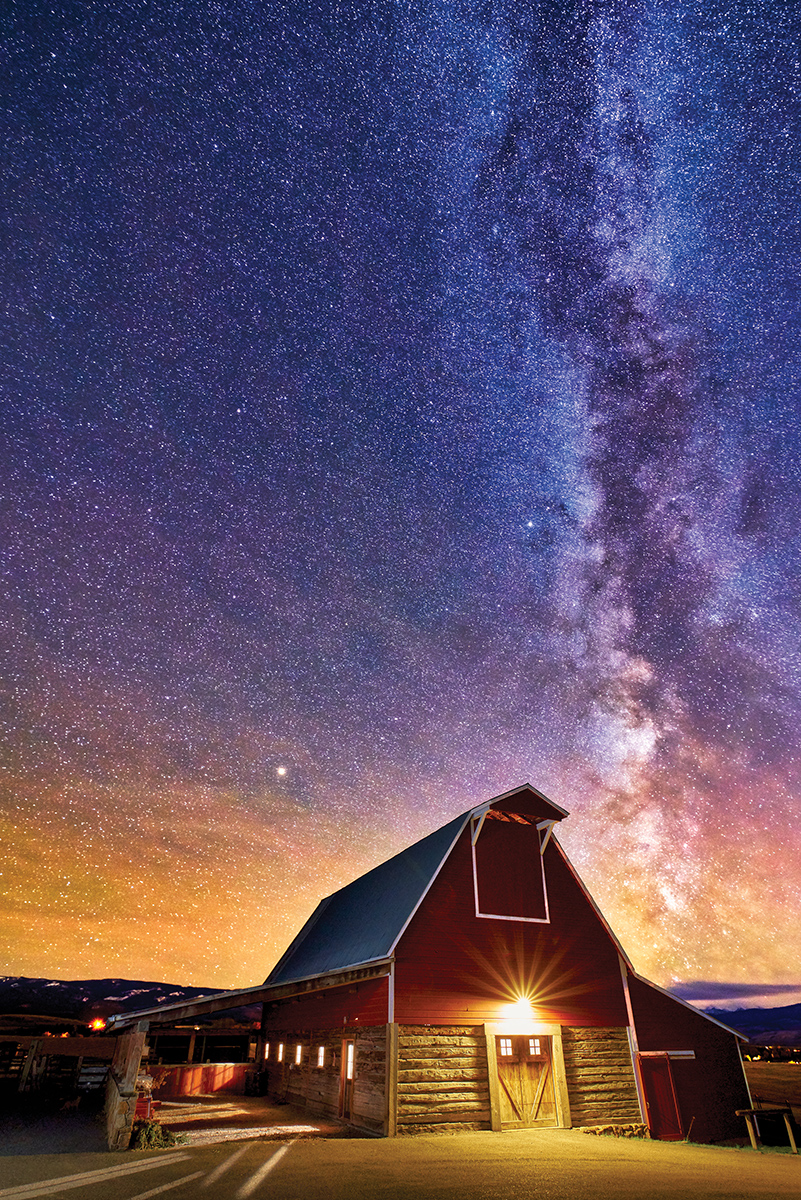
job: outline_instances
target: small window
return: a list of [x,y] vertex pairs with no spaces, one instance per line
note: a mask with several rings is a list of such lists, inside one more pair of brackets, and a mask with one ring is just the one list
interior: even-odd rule
[[280,1064],[284,1059],[284,1044],[279,1042],[277,1056],[277,1060]]
[[348,1081],[353,1080],[354,1076],[354,1070],[355,1048],[353,1042],[348,1042],[346,1050],[346,1070],[345,1074]]
[[264,1059],[265,1061],[269,1059],[270,1049],[270,1042],[266,1042],[264,1049]]
[[323,1068],[325,1064],[325,1048],[323,1045],[319,1045],[317,1051],[317,1068]]
[[541,1056],[542,1053],[541,1048],[541,1043],[539,1038],[529,1038],[529,1056]]
[[508,1037],[500,1037],[500,1055],[504,1057],[508,1057],[512,1056],[512,1039]]
[[298,1044],[296,1047],[295,1056],[295,1065],[301,1065],[302,1057],[302,1045]]

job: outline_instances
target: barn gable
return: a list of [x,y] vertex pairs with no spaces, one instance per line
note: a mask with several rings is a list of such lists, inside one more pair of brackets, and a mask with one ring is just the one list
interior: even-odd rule
[[[548,915],[546,922],[512,918],[504,920],[482,914],[478,906],[474,852],[492,826],[486,821],[473,847],[470,826],[464,829],[395,948],[394,1010],[397,1021],[494,1022],[503,1019],[509,1007],[527,998],[537,1020],[569,1026],[622,1027],[628,1023],[618,946],[604,921],[579,884],[562,848],[552,837],[541,855],[539,841],[528,847],[531,876],[539,889],[543,865]],[[509,870],[505,846],[490,843],[491,854],[500,853],[492,865],[498,876]],[[528,842],[529,829],[518,826],[519,835]]]

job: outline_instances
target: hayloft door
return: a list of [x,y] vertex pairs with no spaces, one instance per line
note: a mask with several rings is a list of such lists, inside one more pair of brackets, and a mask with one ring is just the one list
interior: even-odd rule
[[661,1140],[681,1140],[683,1136],[681,1119],[672,1076],[669,1055],[661,1054],[640,1055],[639,1061],[646,1103],[649,1130],[653,1138]]
[[345,1040],[342,1044],[342,1059],[340,1093],[340,1116],[345,1119],[350,1119],[352,1112],[352,1104],[355,1067],[355,1043],[351,1040]]
[[496,1054],[499,1080],[501,1123],[506,1128],[556,1126],[557,1122],[552,1063],[551,1038],[543,1036],[507,1036],[502,1034],[496,1037]]

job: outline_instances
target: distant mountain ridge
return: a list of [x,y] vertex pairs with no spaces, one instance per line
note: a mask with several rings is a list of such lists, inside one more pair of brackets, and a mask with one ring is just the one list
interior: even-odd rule
[[11,1013],[49,1016],[88,1022],[97,1017],[107,1017],[117,1013],[149,1008],[162,1004],[179,1002],[218,992],[224,989],[194,987],[151,981],[136,981],[116,978],[96,980],[56,980],[37,978],[5,976],[0,978],[0,1013],[7,1014]]
[[748,1037],[753,1043],[762,1044],[793,1046],[801,1046],[801,1002],[790,1005],[772,1008],[762,1008],[727,1010],[710,1007],[701,1010]]

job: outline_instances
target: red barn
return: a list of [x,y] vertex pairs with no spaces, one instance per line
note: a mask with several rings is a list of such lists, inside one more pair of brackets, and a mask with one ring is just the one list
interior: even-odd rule
[[554,825],[568,814],[528,784],[467,812],[321,902],[265,982],[262,1057],[268,1093],[388,1136],[417,1132],[553,1126],[648,1125],[653,1137],[718,1141],[743,1133],[734,1110],[751,1107],[735,1033],[638,976],[553,834]]

